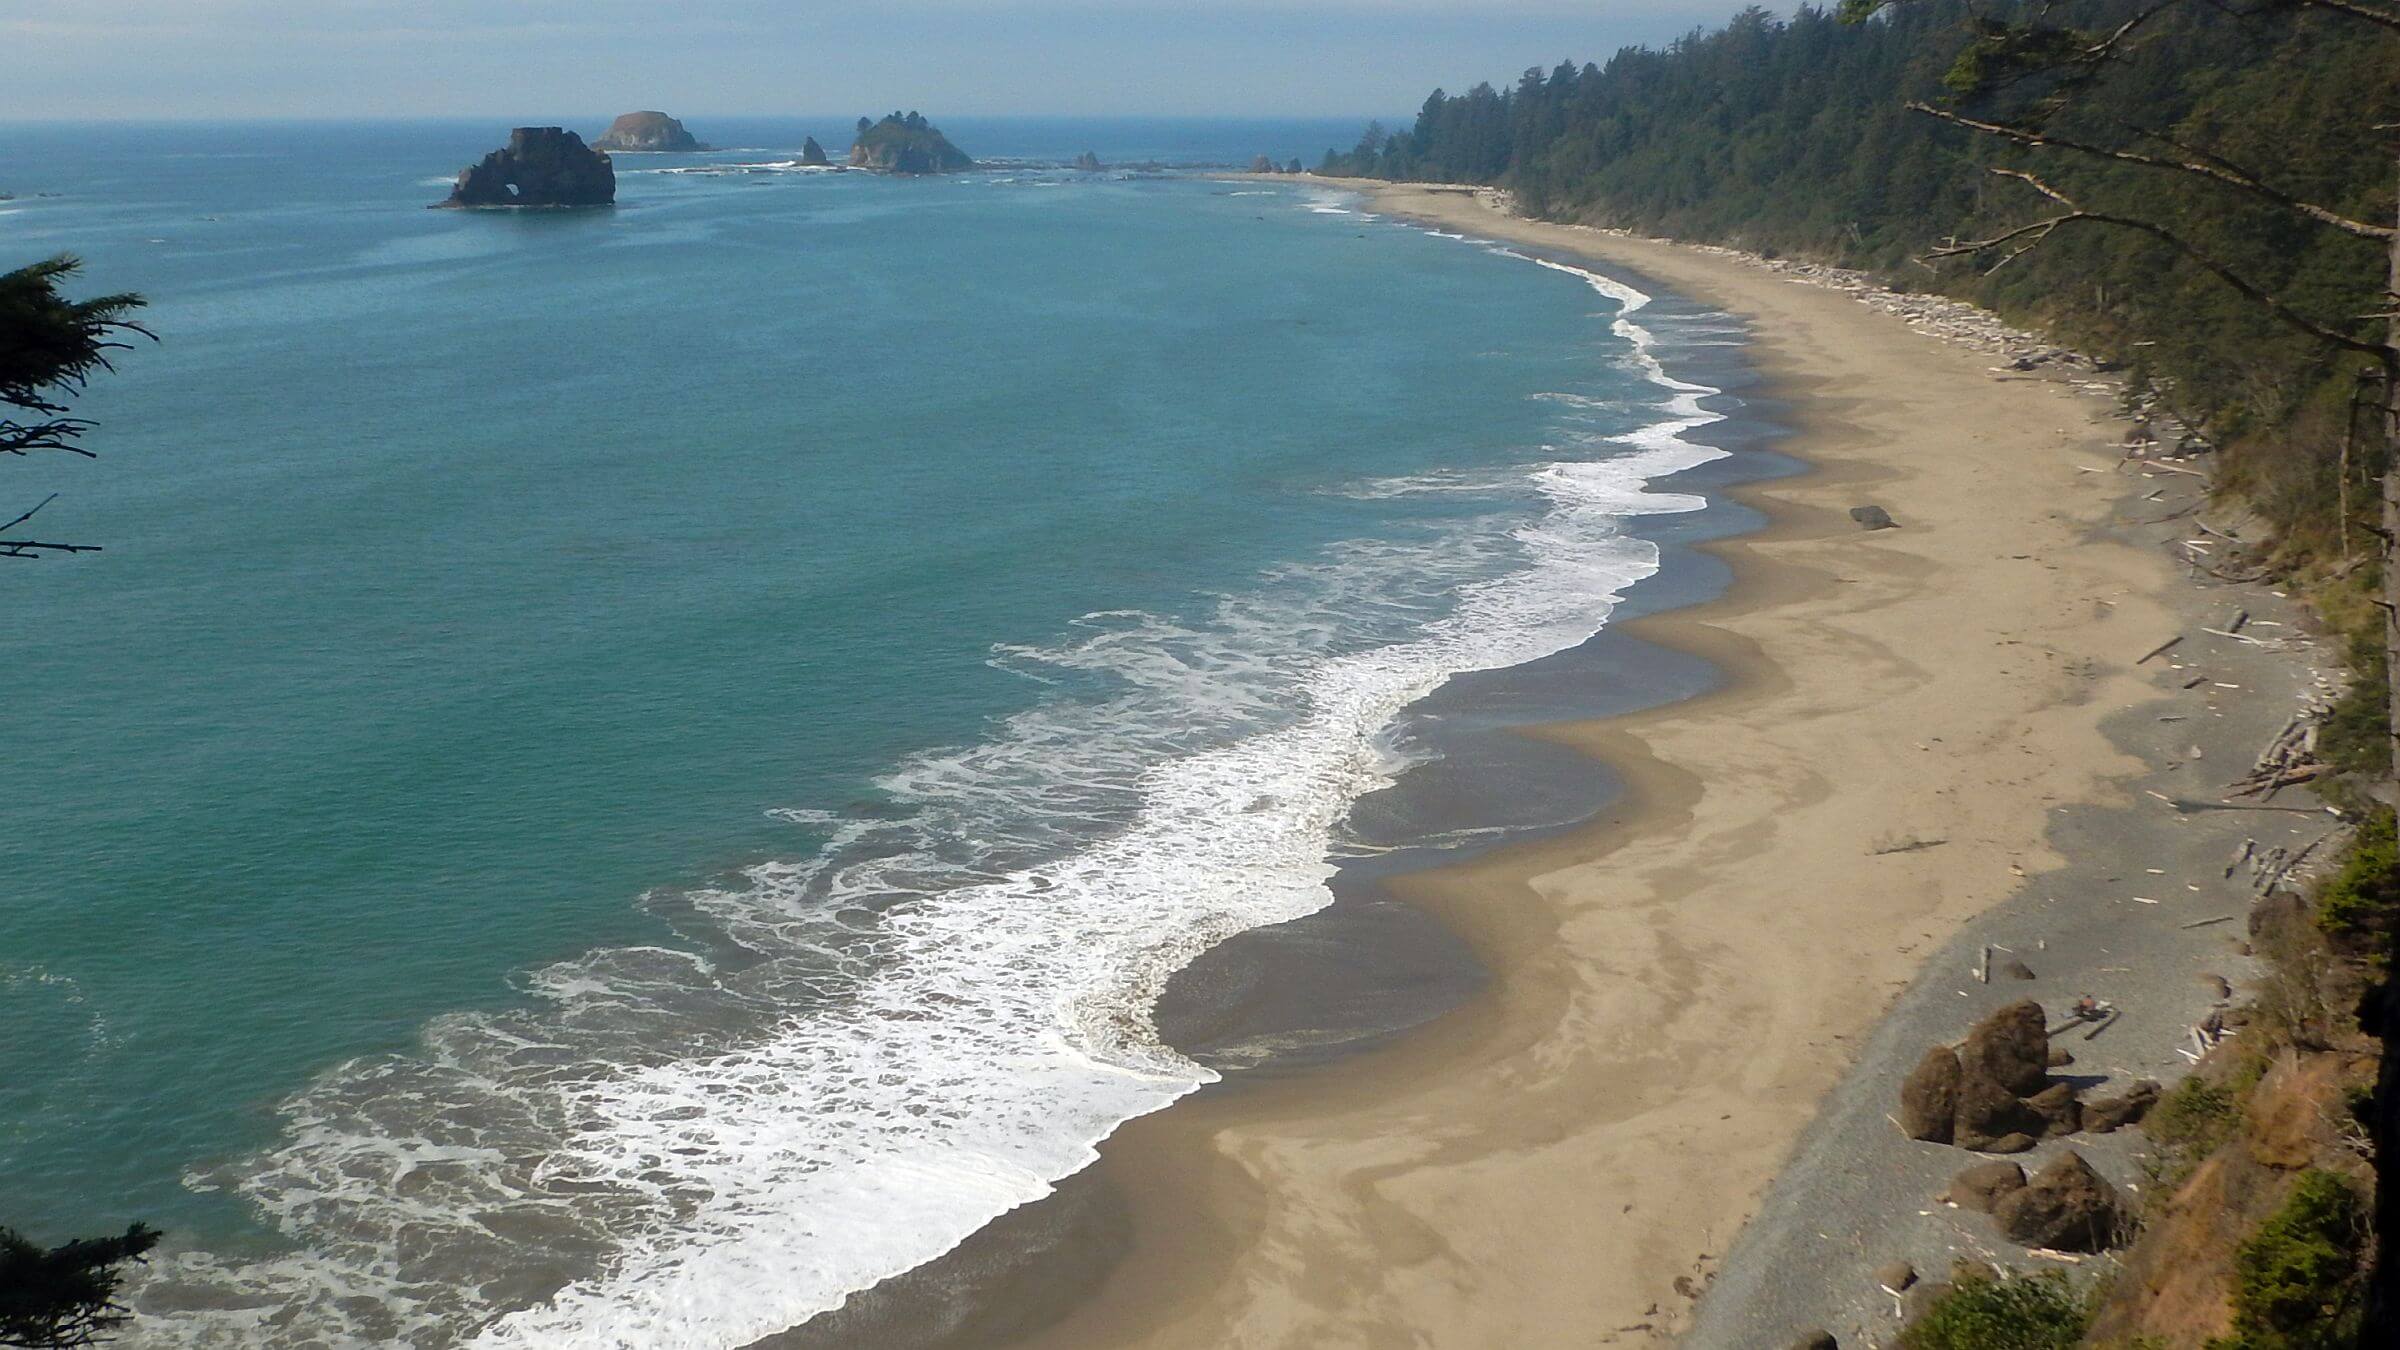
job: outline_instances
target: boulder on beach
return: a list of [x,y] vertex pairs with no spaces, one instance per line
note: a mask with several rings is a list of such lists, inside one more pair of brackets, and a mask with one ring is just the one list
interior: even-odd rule
[[2044,1010],[2033,1000],[2019,1000],[1991,1014],[1973,1028],[1958,1052],[1963,1072],[1968,1078],[1984,1077],[2013,1093],[2025,1096],[2042,1090],[2047,1084],[2048,1037]]
[[1792,1343],[1791,1350],[1839,1350],[1839,1342],[1829,1331],[1819,1329],[1804,1333]]
[[2124,1093],[2118,1096],[2085,1103],[2083,1110],[2083,1127],[2087,1132],[2105,1134],[2128,1125],[2139,1123],[2163,1096],[2163,1086],[2156,1081],[2144,1080],[2136,1083]]
[[1900,1092],[1899,1119],[1904,1133],[1911,1139],[1943,1144],[1952,1143],[1958,1108],[1961,1068],[1957,1055],[1944,1045],[1930,1048],[1905,1080]]
[[2010,1162],[1989,1162],[1968,1167],[1954,1176],[1947,1193],[1949,1201],[1960,1208],[1989,1213],[2002,1197],[2027,1185],[2026,1174],[2020,1165]]
[[2022,960],[2012,959],[1999,966],[1999,973],[2006,978],[2022,981],[2030,981],[2038,978],[2035,972]]
[[1917,1281],[1917,1274],[1913,1265],[1905,1261],[1894,1261],[1878,1268],[1871,1276],[1877,1285],[1896,1294],[1903,1293]]
[[614,204],[615,179],[609,155],[586,146],[578,134],[558,127],[523,127],[512,129],[508,144],[460,173],[450,197],[438,205],[457,208],[516,207],[594,207]]
[[1869,531],[1896,528],[1897,524],[1883,506],[1869,504],[1851,508],[1849,516]]
[[700,142],[675,118],[659,111],[636,111],[617,116],[606,131],[592,143],[594,149],[621,152],[695,152],[710,148]]
[[2067,1082],[2058,1081],[2023,1099],[2024,1108],[2043,1122],[2041,1138],[2053,1138],[2077,1132],[2083,1125],[2083,1109],[2075,1094],[2075,1088]]
[[2015,1093],[1985,1075],[1963,1071],[1952,1138],[1959,1147],[1981,1152],[2010,1153],[2027,1151],[2045,1130],[2047,1122]]
[[1985,1152],[2007,1154],[2027,1151],[2041,1140],[2081,1130],[2085,1116],[2073,1084],[2050,1079],[2053,1055],[2041,1006],[2023,999],[1999,1009],[1976,1024],[1956,1051],[1940,1046],[1929,1049],[1901,1086],[1899,1122],[1908,1137]]
[[2115,1244],[2122,1208],[2117,1191],[2075,1152],[2066,1152],[2032,1176],[2025,1187],[2001,1197],[1992,1211],[2003,1235],[2027,1247],[2076,1252],[2098,1252]]

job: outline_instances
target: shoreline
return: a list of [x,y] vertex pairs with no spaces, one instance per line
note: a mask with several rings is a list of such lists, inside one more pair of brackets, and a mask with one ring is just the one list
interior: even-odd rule
[[[1697,250],[1497,216],[1471,194],[1343,183],[1389,214],[1578,258],[1751,322],[1753,363],[1798,422],[1780,449],[1812,470],[1731,493],[1768,518],[1761,531],[1703,546],[1734,575],[1721,599],[1625,621],[1624,632],[1716,665],[1721,687],[1662,709],[1536,731],[1593,755],[1621,777],[1625,791],[1591,826],[1393,883],[1467,943],[1496,979],[1463,1008],[1393,1044],[1287,1079],[1184,1102],[1126,1126],[1102,1148],[1101,1170],[1130,1211],[1126,1258],[1054,1325],[1010,1343],[1035,1346],[1533,1345],[1568,1328],[1598,1344],[1659,1343],[1688,1328],[1696,1299],[1866,1035],[1943,939],[2014,891],[2022,874],[2058,863],[2044,834],[2053,805],[2092,798],[2139,767],[2101,734],[2103,716],[2148,695],[2130,663],[2167,619],[2165,559],[2091,538],[2121,496],[2112,465],[2112,420],[2095,401],[2049,380],[1995,385],[1984,354],[1933,341],[1852,299]],[[1889,507],[1903,528],[1867,534],[1845,512],[1869,501]],[[1950,835],[1941,850],[1876,857],[1875,839]],[[2023,644],[2032,675],[1997,670],[1991,649]]]

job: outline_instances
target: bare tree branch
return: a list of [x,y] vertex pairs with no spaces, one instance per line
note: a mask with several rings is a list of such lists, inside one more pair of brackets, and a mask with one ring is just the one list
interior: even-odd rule
[[2400,33],[2400,12],[2376,6],[2363,0],[2298,0],[2305,7],[2328,9]]
[[1929,257],[1942,258],[1978,255],[2025,238],[2034,246],[2063,226],[2084,221],[2136,230],[2168,245],[2288,325],[2341,349],[2388,359],[2391,351],[2385,344],[2363,340],[2296,311],[2269,291],[2241,276],[2164,226],[2144,219],[2085,209],[2067,195],[2028,172],[1994,167],[1992,174],[2022,182],[2065,209],[2062,213],[1987,238],[1944,245],[1929,251]]
[[82,419],[67,418],[27,424],[0,419],[0,454],[22,455],[39,450],[61,450],[87,458],[96,458],[96,453],[78,444],[78,438],[93,425]]
[[2400,237],[2400,229],[2356,220],[2333,210],[2293,197],[2258,180],[2254,175],[2204,152],[2196,152],[2170,141],[2194,156],[2188,160],[2175,160],[2097,145],[2011,124],[1974,119],[1918,100],[1906,104],[1911,110],[1951,124],[2033,148],[2056,148],[2104,159],[2184,173],[2233,187],[2327,226],[2358,237],[2387,242]]

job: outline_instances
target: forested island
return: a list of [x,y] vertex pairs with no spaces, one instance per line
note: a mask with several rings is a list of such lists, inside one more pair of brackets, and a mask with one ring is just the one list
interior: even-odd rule
[[678,119],[659,111],[636,111],[617,116],[609,127],[592,145],[596,150],[616,152],[698,152],[711,148],[697,140]]
[[941,131],[916,111],[891,113],[876,123],[860,118],[848,163],[853,167],[906,175],[925,175],[965,171],[974,167],[974,161],[945,137]]

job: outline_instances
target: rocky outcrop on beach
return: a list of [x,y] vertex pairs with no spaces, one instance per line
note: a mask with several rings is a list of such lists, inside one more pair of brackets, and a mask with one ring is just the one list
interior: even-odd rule
[[903,175],[925,175],[958,172],[974,168],[974,162],[917,111],[904,114],[896,112],[873,124],[862,118],[848,160],[852,167]]
[[1948,1202],[1960,1208],[1988,1214],[2003,1198],[2028,1184],[2023,1167],[2013,1162],[1991,1162],[1975,1165],[1963,1170],[1954,1177],[1947,1192]]
[[598,150],[616,152],[696,152],[710,148],[695,139],[678,119],[658,111],[635,111],[618,116],[592,146]]
[[460,173],[450,197],[437,205],[458,208],[517,207],[594,207],[614,204],[615,178],[609,155],[586,146],[578,134],[558,127],[521,127],[512,130],[508,144]]
[[2075,1132],[2082,1127],[2082,1108],[2072,1084],[2052,1080],[2046,1018],[2039,1004],[2026,999],[2004,1007],[1977,1024],[1956,1051],[1944,1045],[1931,1048],[1904,1081],[1900,1093],[1900,1124],[1911,1138],[1984,1152],[2018,1153],[2030,1150],[2041,1140]]
[[831,163],[823,146],[812,136],[805,139],[800,160],[802,165],[810,167],[828,167]]
[[2098,1252],[2116,1244],[2123,1214],[2122,1201],[2117,1191],[2078,1154],[2069,1150],[2033,1175],[2026,1185],[1999,1198],[1991,1210],[2001,1231],[2011,1240],[2029,1248],[2076,1252]]

